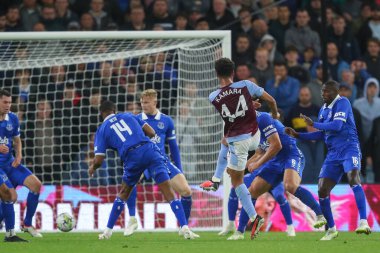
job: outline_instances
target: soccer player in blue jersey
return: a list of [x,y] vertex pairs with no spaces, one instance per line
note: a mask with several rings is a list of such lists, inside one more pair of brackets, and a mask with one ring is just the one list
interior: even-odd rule
[[289,135],[305,140],[324,140],[327,146],[328,150],[326,157],[319,176],[318,190],[319,200],[323,213],[326,218],[329,229],[326,234],[321,240],[331,240],[338,236],[331,209],[330,202],[330,193],[337,183],[339,183],[343,174],[347,175],[348,181],[353,191],[360,216],[360,221],[356,233],[360,234],[363,233],[367,234],[372,233],[367,221],[366,204],[366,198],[360,182],[361,154],[359,142],[351,105],[348,98],[338,96],[339,84],[334,81],[328,81],[322,87],[322,97],[325,103],[319,113],[318,122],[314,122],[308,117],[301,115],[308,125],[318,129],[319,131],[308,133],[300,133],[296,132],[291,128],[287,128],[286,131]]
[[[210,94],[209,99],[210,101],[220,114],[224,122],[224,135],[229,145],[230,157],[227,167],[227,171],[231,177],[231,181],[232,185],[235,189],[236,193],[253,224],[251,239],[254,239],[259,232],[261,227],[264,223],[264,219],[257,214],[251,201],[250,194],[243,181],[245,167],[249,150],[256,149],[260,141],[260,133],[257,123],[255,109],[251,101],[253,96],[258,97],[266,101],[270,107],[273,114],[277,116],[277,107],[274,99],[260,87],[248,80],[244,80],[237,82],[233,82],[234,71],[235,65],[229,58],[222,58],[216,61],[215,66],[216,73],[220,83],[220,88]],[[211,179],[210,183],[214,183]]]
[[[138,115],[140,119],[146,122],[155,130],[156,134],[155,142],[160,149],[162,154],[167,158],[170,178],[170,182],[175,192],[177,192],[181,197],[181,203],[182,203],[187,221],[189,221],[191,211],[192,199],[192,194],[191,189],[182,171],[181,161],[179,149],[176,140],[175,130],[173,120],[168,116],[160,112],[157,108],[157,92],[153,89],[148,89],[143,91],[140,99],[143,112]],[[125,237],[131,235],[137,228],[137,221],[135,217],[136,201],[136,188],[134,188],[129,199],[128,199],[127,204],[130,216],[131,217],[124,233]],[[167,143],[170,151],[171,158],[170,160],[165,150],[165,143]],[[149,168],[144,174],[149,177],[150,173],[149,171],[155,168]]]
[[100,107],[100,111],[101,115],[104,120],[96,132],[94,148],[95,157],[93,162],[88,171],[90,176],[93,176],[95,171],[100,167],[105,157],[106,149],[112,149],[117,151],[124,165],[124,173],[122,179],[122,186],[120,191],[114,202],[105,231],[99,235],[99,239],[109,239],[112,235],[112,229],[118,217],[124,209],[125,203],[128,199],[131,192],[140,178],[145,169],[150,168],[150,172],[153,178],[158,185],[165,198],[170,204],[171,208],[177,219],[181,227],[181,232],[186,239],[194,239],[200,237],[189,229],[181,201],[177,200],[174,193],[169,180],[167,161],[157,146],[151,140],[156,134],[153,128],[133,114],[127,113],[123,113],[115,114],[115,106],[113,102],[109,101],[104,101]]
[[[22,156],[22,146],[21,142],[19,122],[16,114],[10,112],[11,103],[12,103],[11,95],[8,91],[0,90],[0,164],[1,168],[7,175],[13,187],[20,185],[26,186],[30,191],[27,198],[27,209],[25,218],[21,228],[22,231],[27,232],[34,237],[43,237],[32,225],[32,219],[37,209],[38,201],[41,185],[41,183],[37,177],[33,175],[31,171],[21,164]],[[14,213],[13,202],[4,202],[1,204],[4,217],[5,217],[6,233],[6,237],[11,237],[14,233],[14,219],[11,223],[12,218],[8,220],[6,216],[13,212],[14,217]],[[15,158],[13,155],[13,147],[15,152]]]

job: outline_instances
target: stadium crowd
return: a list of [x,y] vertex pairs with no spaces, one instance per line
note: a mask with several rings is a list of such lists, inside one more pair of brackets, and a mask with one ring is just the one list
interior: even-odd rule
[[[232,30],[232,58],[236,65],[236,80],[252,79],[276,99],[278,106],[283,112],[284,122],[298,131],[310,132],[316,130],[309,126],[299,116],[301,112],[316,121],[322,103],[321,94],[322,74],[321,47],[321,0],[290,0],[277,2],[271,0],[87,0],[0,0],[0,32],[47,31],[75,31],[202,30]],[[175,101],[177,85],[177,73],[175,60],[169,52],[140,58],[138,64],[124,60],[94,64],[79,64],[71,66],[54,66],[48,69],[27,69],[0,73],[2,87],[10,89],[18,106],[14,111],[18,111],[25,141],[24,146],[26,162],[37,175],[43,175],[44,182],[63,182],[77,178],[84,179],[83,184],[90,183],[85,170],[81,169],[91,157],[93,134],[99,122],[97,106],[104,97],[117,102],[119,111],[140,112],[139,95],[144,88],[155,88],[161,93],[160,108],[164,113],[173,114],[170,109],[174,107],[179,111],[178,127],[189,132],[181,141],[197,143],[202,140],[192,139],[192,130],[188,126],[201,126],[202,122],[183,124],[184,120],[193,120],[189,116],[197,114],[197,108],[201,102],[194,104],[195,100],[187,101]],[[352,104],[363,154],[362,167],[368,169],[367,182],[380,182],[380,102],[379,93],[380,63],[380,1],[338,0],[329,0],[327,8],[327,62],[329,78],[340,82],[340,95],[348,97]],[[318,141],[312,143],[299,141],[299,147],[305,153],[307,168],[304,173],[303,183],[315,183],[324,157],[324,144]],[[104,169],[96,184],[113,184],[107,175],[118,172]],[[189,84],[185,89],[189,97],[197,97],[197,84]],[[182,151],[184,163],[200,157],[190,157],[197,151]],[[21,47],[15,51],[15,57],[22,58],[29,53]],[[52,128],[53,124],[64,127]],[[192,171],[198,170],[189,165]]]

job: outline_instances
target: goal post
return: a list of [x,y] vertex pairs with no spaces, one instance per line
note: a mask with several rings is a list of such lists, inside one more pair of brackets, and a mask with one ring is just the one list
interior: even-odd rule
[[[193,191],[193,206],[189,224],[195,229],[218,229],[228,221],[227,204],[231,183],[226,173],[221,189],[216,192],[203,192],[198,185],[212,176],[216,163],[222,135],[222,121],[208,100],[208,95],[220,86],[214,70],[214,61],[224,56],[231,58],[231,31],[171,31],[111,32],[43,32],[3,33],[0,40],[0,85],[11,92],[14,105],[12,109],[19,116],[23,143],[23,161],[42,181],[44,185],[40,198],[36,225],[43,230],[55,230],[55,219],[60,212],[71,212],[78,220],[77,231],[104,229],[112,203],[121,182],[122,168],[116,154],[108,151],[106,161],[92,180],[87,174],[88,163],[92,158],[94,132],[100,123],[97,108],[101,100],[108,99],[114,101],[119,111],[140,112],[139,97],[142,90],[149,88],[157,89],[159,96],[158,106],[161,112],[173,116],[184,172]],[[173,229],[177,226],[175,218],[156,187],[150,180],[138,185],[137,218],[141,229],[149,230],[158,228]],[[25,214],[25,189],[19,189],[20,198],[16,208],[18,218]],[[128,219],[128,210],[116,225],[123,229]]]

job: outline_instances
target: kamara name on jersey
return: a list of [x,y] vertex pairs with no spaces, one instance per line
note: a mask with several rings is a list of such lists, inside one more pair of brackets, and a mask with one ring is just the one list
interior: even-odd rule
[[240,94],[242,93],[242,89],[238,89],[234,88],[236,89],[229,89],[218,95],[215,100],[217,101],[215,102],[218,102],[223,98],[229,95],[236,94]]
[[6,137],[2,138],[1,136],[0,139],[0,144],[4,144],[8,145],[9,143],[9,139]]

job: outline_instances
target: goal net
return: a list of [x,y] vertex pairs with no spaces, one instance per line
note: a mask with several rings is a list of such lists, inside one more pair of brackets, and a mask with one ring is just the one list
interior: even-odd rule
[[[161,112],[173,116],[184,172],[193,191],[193,205],[189,224],[194,228],[206,229],[222,227],[223,191],[208,193],[201,191],[197,185],[211,176],[215,167],[222,134],[222,122],[208,101],[208,95],[219,86],[214,70],[214,61],[223,56],[230,56],[229,32],[132,32],[58,33],[4,33],[0,42],[0,86],[12,93],[13,104],[12,111],[19,116],[23,143],[23,161],[43,183],[35,223],[41,230],[56,230],[55,219],[60,212],[71,212],[77,219],[77,230],[104,229],[115,197],[120,187],[123,170],[116,153],[107,150],[107,158],[93,179],[87,173],[89,163],[93,158],[93,145],[94,133],[101,122],[98,107],[101,101],[107,99],[115,102],[118,112],[141,113],[140,95],[143,90],[153,87],[159,94],[158,106]],[[177,222],[168,205],[153,182],[145,181],[138,185],[136,214],[140,229],[177,228]],[[25,213],[27,189],[19,188],[19,201],[16,207],[16,227]],[[124,211],[115,228],[123,228],[128,221],[128,210]]]

